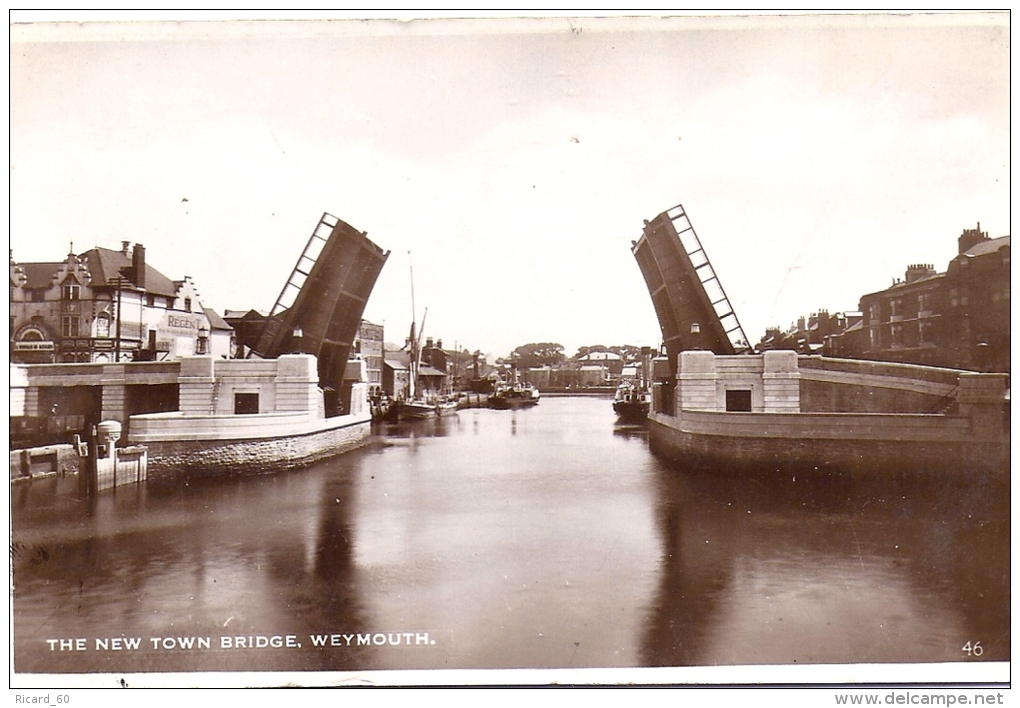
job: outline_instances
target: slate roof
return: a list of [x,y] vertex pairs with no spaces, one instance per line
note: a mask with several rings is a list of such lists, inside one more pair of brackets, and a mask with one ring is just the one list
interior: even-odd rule
[[438,377],[445,377],[446,373],[431,366],[424,363],[420,365],[418,372],[419,376]]
[[[83,253],[78,256],[87,266],[92,277],[90,287],[109,287],[111,279],[123,276],[122,269],[129,269],[132,265],[132,258],[130,254],[125,254],[121,251],[97,247]],[[172,297],[176,297],[177,289],[173,281],[154,268],[146,262],[145,269],[145,292]]]
[[1010,246],[1010,235],[1006,236],[980,241],[965,252],[964,255],[969,256],[979,256],[984,255],[998,251],[1002,246]]
[[29,289],[49,288],[52,284],[52,278],[62,266],[64,262],[57,262],[55,263],[18,263],[17,265],[22,269],[26,276],[27,280],[25,287]]
[[233,327],[228,324],[217,312],[203,305],[203,311],[210,323],[210,327],[214,330],[233,331]]

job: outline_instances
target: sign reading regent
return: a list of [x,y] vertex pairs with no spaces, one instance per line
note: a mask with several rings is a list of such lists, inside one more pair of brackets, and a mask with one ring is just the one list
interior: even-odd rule
[[199,330],[205,318],[200,315],[186,315],[167,313],[164,320],[158,329],[178,334],[194,334]]

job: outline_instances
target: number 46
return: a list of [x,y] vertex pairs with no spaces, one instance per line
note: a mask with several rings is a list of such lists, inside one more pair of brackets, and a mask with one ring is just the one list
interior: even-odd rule
[[983,649],[980,642],[973,642],[968,641],[961,649],[961,651],[965,652],[969,655],[977,656],[981,656],[983,653]]

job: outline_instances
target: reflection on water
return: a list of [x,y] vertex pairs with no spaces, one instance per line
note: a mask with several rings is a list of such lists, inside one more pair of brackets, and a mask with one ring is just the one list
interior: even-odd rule
[[974,657],[962,650],[967,643],[982,642],[983,659],[1009,660],[1009,534],[1008,495],[995,485],[979,488],[952,480],[858,480],[834,477],[813,480],[755,481],[697,477],[664,471],[658,511],[666,550],[655,619],[649,626],[644,659],[649,666],[678,665],[915,662],[963,661]]
[[[750,479],[693,475],[666,466],[649,453],[644,429],[616,425],[608,398],[549,398],[535,408],[517,411],[463,410],[456,416],[377,428],[368,447],[300,471],[255,478],[122,488],[90,500],[79,496],[75,478],[50,479],[12,487],[15,665],[18,672],[329,671],[417,668],[541,668],[1009,660],[1009,489],[991,482],[964,483],[943,479]],[[97,640],[139,640],[138,649],[96,649]],[[191,638],[208,640],[208,647],[180,648]],[[261,638],[294,645],[256,647]],[[980,641],[981,658],[961,649]]]

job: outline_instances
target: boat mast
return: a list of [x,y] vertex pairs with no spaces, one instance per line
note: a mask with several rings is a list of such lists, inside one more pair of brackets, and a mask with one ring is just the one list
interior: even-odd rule
[[410,260],[410,251],[408,251],[409,260],[410,282],[410,289],[412,309],[412,320],[410,336],[409,366],[410,372],[410,400],[414,401],[417,391],[417,345],[416,322],[416,316],[413,279],[413,265]]
[[[417,376],[420,371],[421,361],[421,349],[420,345],[421,337],[424,331],[425,326],[425,322],[427,318],[427,306],[423,314],[423,319],[421,327],[418,333],[418,338],[415,347],[415,372],[416,380],[415,384],[416,398],[417,396]],[[424,394],[421,395],[424,399]]]

